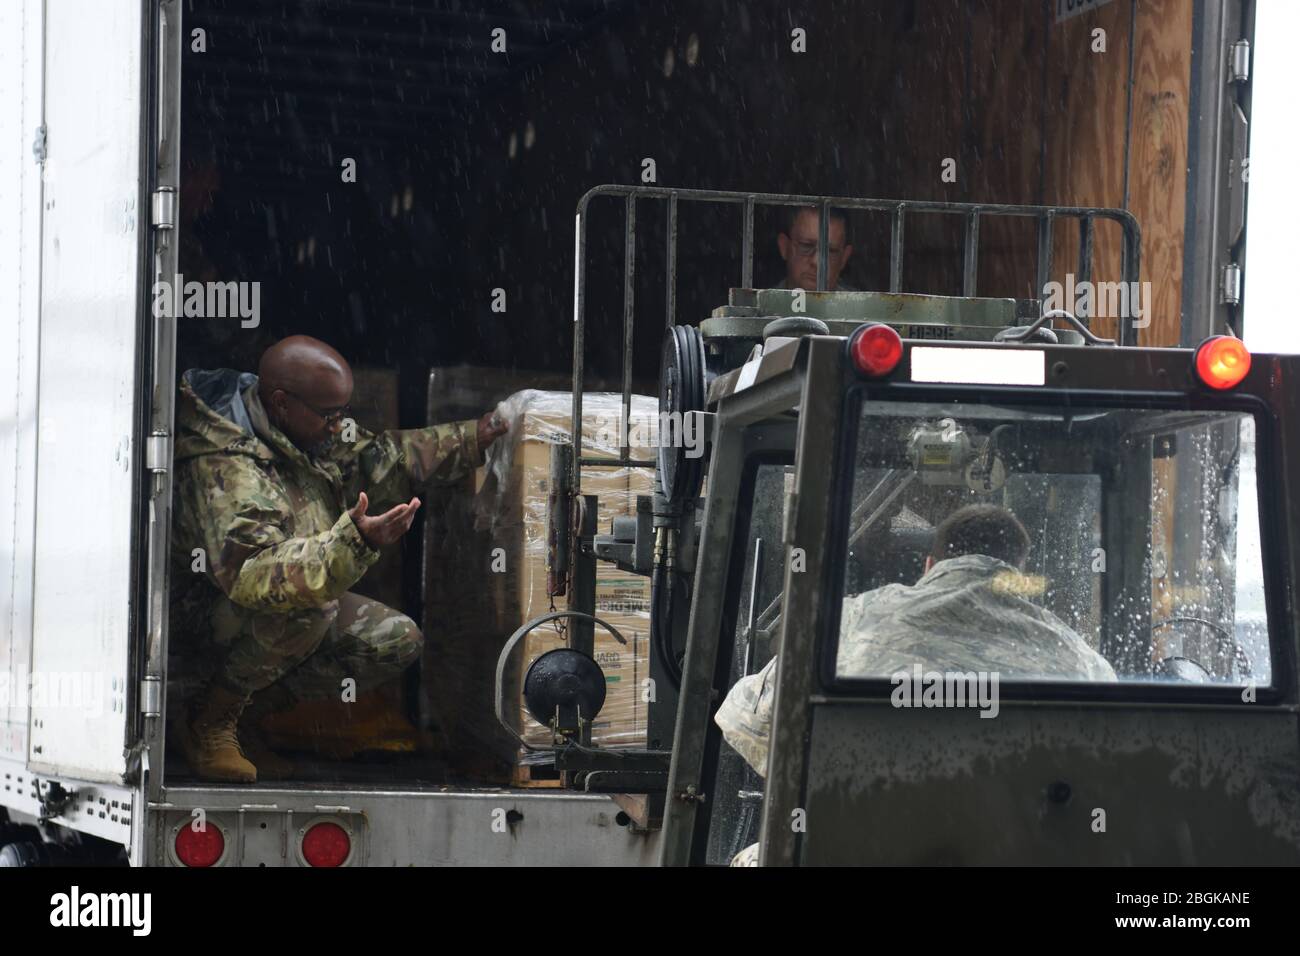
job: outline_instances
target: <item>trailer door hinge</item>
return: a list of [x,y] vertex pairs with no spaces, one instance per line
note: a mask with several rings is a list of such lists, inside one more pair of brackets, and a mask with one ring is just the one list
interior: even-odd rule
[[47,157],[47,128],[44,124],[37,127],[33,144],[32,149],[37,164],[43,166]]
[[1236,262],[1227,264],[1223,267],[1221,276],[1220,303],[1233,306],[1240,304],[1241,292],[1242,270]]
[[164,473],[168,471],[170,459],[170,435],[165,431],[158,430],[151,433],[146,440],[145,449],[145,463],[148,470],[155,473]]
[[154,227],[161,230],[169,230],[175,227],[176,203],[176,188],[168,186],[157,188],[152,194],[151,203],[151,222]]
[[1249,80],[1250,70],[1250,41],[1242,38],[1231,45],[1229,61],[1230,74],[1229,83],[1244,83]]
[[145,716],[159,716],[161,712],[161,679],[157,677],[146,677],[141,680],[140,687],[140,711]]

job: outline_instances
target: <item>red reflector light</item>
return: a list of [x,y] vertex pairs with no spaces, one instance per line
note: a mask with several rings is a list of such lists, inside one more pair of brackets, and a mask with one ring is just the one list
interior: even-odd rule
[[1197,373],[1202,382],[1212,388],[1221,390],[1235,387],[1248,373],[1251,363],[1251,357],[1243,342],[1235,337],[1222,335],[1209,338],[1198,347],[1195,357],[1195,365]]
[[188,823],[178,831],[175,840],[175,850],[177,858],[186,866],[199,868],[212,866],[220,859],[224,852],[224,838],[220,829],[214,825],[206,824],[200,830],[195,829],[193,823]]
[[849,351],[853,364],[862,374],[873,377],[884,376],[891,372],[902,359],[903,347],[900,336],[891,326],[876,323],[864,326],[854,332],[849,344]]
[[311,867],[340,867],[350,854],[350,837],[342,827],[332,822],[321,822],[310,827],[302,839],[302,856]]

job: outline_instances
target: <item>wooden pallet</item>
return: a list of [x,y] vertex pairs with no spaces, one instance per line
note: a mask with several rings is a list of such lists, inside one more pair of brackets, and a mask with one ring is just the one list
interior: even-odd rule
[[560,788],[562,784],[558,770],[550,767],[521,764],[517,764],[512,768],[510,786],[520,788]]

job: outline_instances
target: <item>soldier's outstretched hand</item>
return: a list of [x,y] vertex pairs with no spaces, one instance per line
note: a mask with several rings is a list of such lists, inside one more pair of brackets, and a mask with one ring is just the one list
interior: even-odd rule
[[361,491],[357,503],[349,513],[362,538],[370,548],[376,550],[396,542],[409,530],[421,503],[418,497],[412,498],[410,502],[396,506],[378,516],[367,516],[368,496]]
[[485,452],[487,448],[494,440],[507,432],[509,427],[507,422],[502,419],[496,412],[492,411],[481,416],[477,423],[477,440],[479,448]]

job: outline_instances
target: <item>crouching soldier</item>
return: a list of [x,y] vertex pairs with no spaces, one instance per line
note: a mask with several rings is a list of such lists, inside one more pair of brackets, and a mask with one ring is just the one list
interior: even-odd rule
[[257,375],[226,370],[189,370],[182,376],[176,426],[171,634],[181,653],[194,655],[204,680],[177,732],[194,774],[205,780],[247,783],[286,772],[289,765],[268,748],[256,725],[264,714],[289,708],[298,699],[341,695],[348,678],[358,694],[394,678],[419,657],[424,639],[413,620],[396,610],[349,592],[386,546],[396,543],[409,528],[421,503],[412,490],[458,479],[481,463],[486,447],[507,428],[488,414],[477,420],[371,435],[347,418],[354,380],[348,362],[328,344],[306,336],[292,336],[265,351]]

